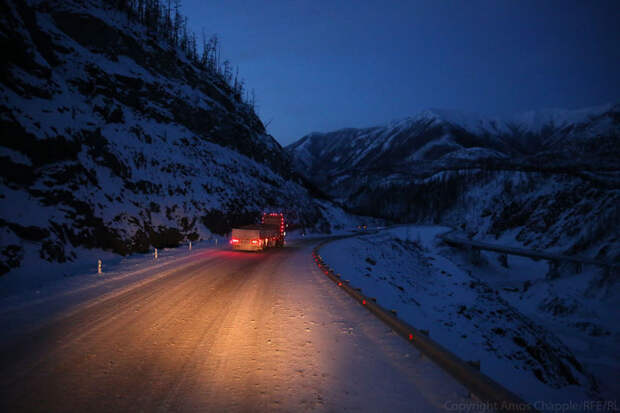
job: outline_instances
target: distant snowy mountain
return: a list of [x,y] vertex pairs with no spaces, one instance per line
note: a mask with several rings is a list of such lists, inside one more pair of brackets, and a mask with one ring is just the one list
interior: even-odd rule
[[360,129],[349,128],[327,133],[311,133],[286,148],[293,158],[297,169],[320,188],[356,212],[406,222],[442,222],[467,228],[478,237],[499,236],[510,230],[522,243],[541,248],[553,248],[569,253],[582,253],[620,260],[620,211],[620,104],[576,110],[547,110],[530,112],[502,120],[463,112],[433,109],[382,126]]
[[200,67],[177,48],[172,47],[152,28],[138,22],[134,12],[119,9],[123,3],[94,0],[38,1],[2,0],[0,37],[3,59],[0,71],[0,121],[2,133],[0,147],[0,275],[28,260],[73,261],[81,248],[99,248],[123,254],[148,251],[152,247],[176,246],[180,243],[226,233],[233,225],[253,222],[264,209],[284,210],[295,224],[329,231],[329,217],[339,214],[329,202],[316,203],[300,176],[291,172],[289,156],[273,138],[266,134],[262,122],[223,77]]
[[318,173],[322,175],[329,174],[333,171],[357,168],[365,169],[399,167],[406,165],[411,161],[435,161],[445,158],[456,158],[477,159],[515,157],[530,155],[543,151],[577,148],[586,140],[597,140],[617,137],[620,130],[620,104],[578,110],[546,110],[521,114],[506,120],[480,116],[463,112],[433,109],[424,111],[415,116],[391,122],[384,126],[361,129],[349,128],[327,133],[311,133],[286,148],[303,167],[301,171],[311,175]]

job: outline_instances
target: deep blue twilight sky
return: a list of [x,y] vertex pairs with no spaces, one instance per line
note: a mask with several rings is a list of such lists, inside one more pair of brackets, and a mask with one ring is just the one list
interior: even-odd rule
[[429,107],[455,109],[500,116],[523,111],[548,107],[575,108],[620,101],[620,1],[522,0],[455,1],[337,0],[212,0],[183,0],[183,12],[188,15],[190,25],[198,34],[203,26],[207,33],[217,33],[223,42],[222,55],[238,67],[248,86],[256,91],[259,115],[268,126],[268,131],[284,146],[312,131],[328,131],[344,127],[365,127],[412,115]]

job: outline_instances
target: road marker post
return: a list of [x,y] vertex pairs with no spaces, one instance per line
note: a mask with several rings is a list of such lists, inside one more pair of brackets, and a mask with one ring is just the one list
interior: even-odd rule
[[154,250],[154,259],[158,259],[158,251],[156,247]]
[[102,262],[99,258],[98,263],[98,274],[102,274]]
[[189,251],[193,250],[192,249],[192,243],[190,240],[189,245]]

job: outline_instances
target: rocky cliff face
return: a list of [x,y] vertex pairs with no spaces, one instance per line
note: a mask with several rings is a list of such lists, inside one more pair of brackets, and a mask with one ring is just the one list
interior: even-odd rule
[[0,275],[32,258],[58,262],[75,260],[79,248],[99,248],[123,254],[165,246],[225,233],[234,225],[253,222],[263,209],[284,210],[294,223],[329,231],[330,225],[324,217],[331,205],[315,203],[299,176],[291,172],[289,156],[269,134],[250,106],[242,101],[222,77],[204,70],[122,10],[105,1],[1,0],[0,46],[3,51],[0,84],[1,129],[0,154]]
[[620,211],[620,104],[574,111],[554,110],[527,113],[504,120],[450,111],[428,110],[416,116],[382,126],[364,129],[347,129],[326,133],[313,133],[287,147],[303,174],[356,212],[390,219],[400,222],[441,222],[462,228],[477,238],[508,236],[526,246],[614,260],[620,259]]

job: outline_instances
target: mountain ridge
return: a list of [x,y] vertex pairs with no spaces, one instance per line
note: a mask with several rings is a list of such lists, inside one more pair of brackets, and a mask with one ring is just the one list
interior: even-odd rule
[[[394,128],[410,122],[418,121],[423,119],[444,121],[463,126],[464,121],[493,124],[509,124],[517,127],[524,126],[529,130],[533,124],[542,125],[550,124],[549,119],[555,119],[555,124],[577,123],[585,121],[589,117],[596,116],[612,110],[616,112],[620,111],[620,103],[609,103],[573,109],[557,108],[545,108],[520,112],[505,116],[495,116],[455,109],[448,109],[436,107],[429,107],[420,111],[413,115],[397,118],[370,126],[360,127],[345,127],[326,132],[313,131],[284,147],[295,145],[299,140],[315,135],[356,130],[370,130],[378,128]],[[460,122],[455,119],[461,118]]]
[[580,110],[530,112],[520,117],[522,123],[498,123],[492,119],[430,110],[386,125],[360,129],[348,128],[326,133],[314,133],[303,137],[285,148],[291,155],[299,172],[356,213],[403,222],[433,222],[462,227],[478,238],[496,238],[512,230],[521,245],[544,249],[551,248],[564,253],[582,253],[614,260],[620,259],[620,236],[615,228],[620,226],[620,213],[617,206],[620,202],[620,104],[609,104]]

